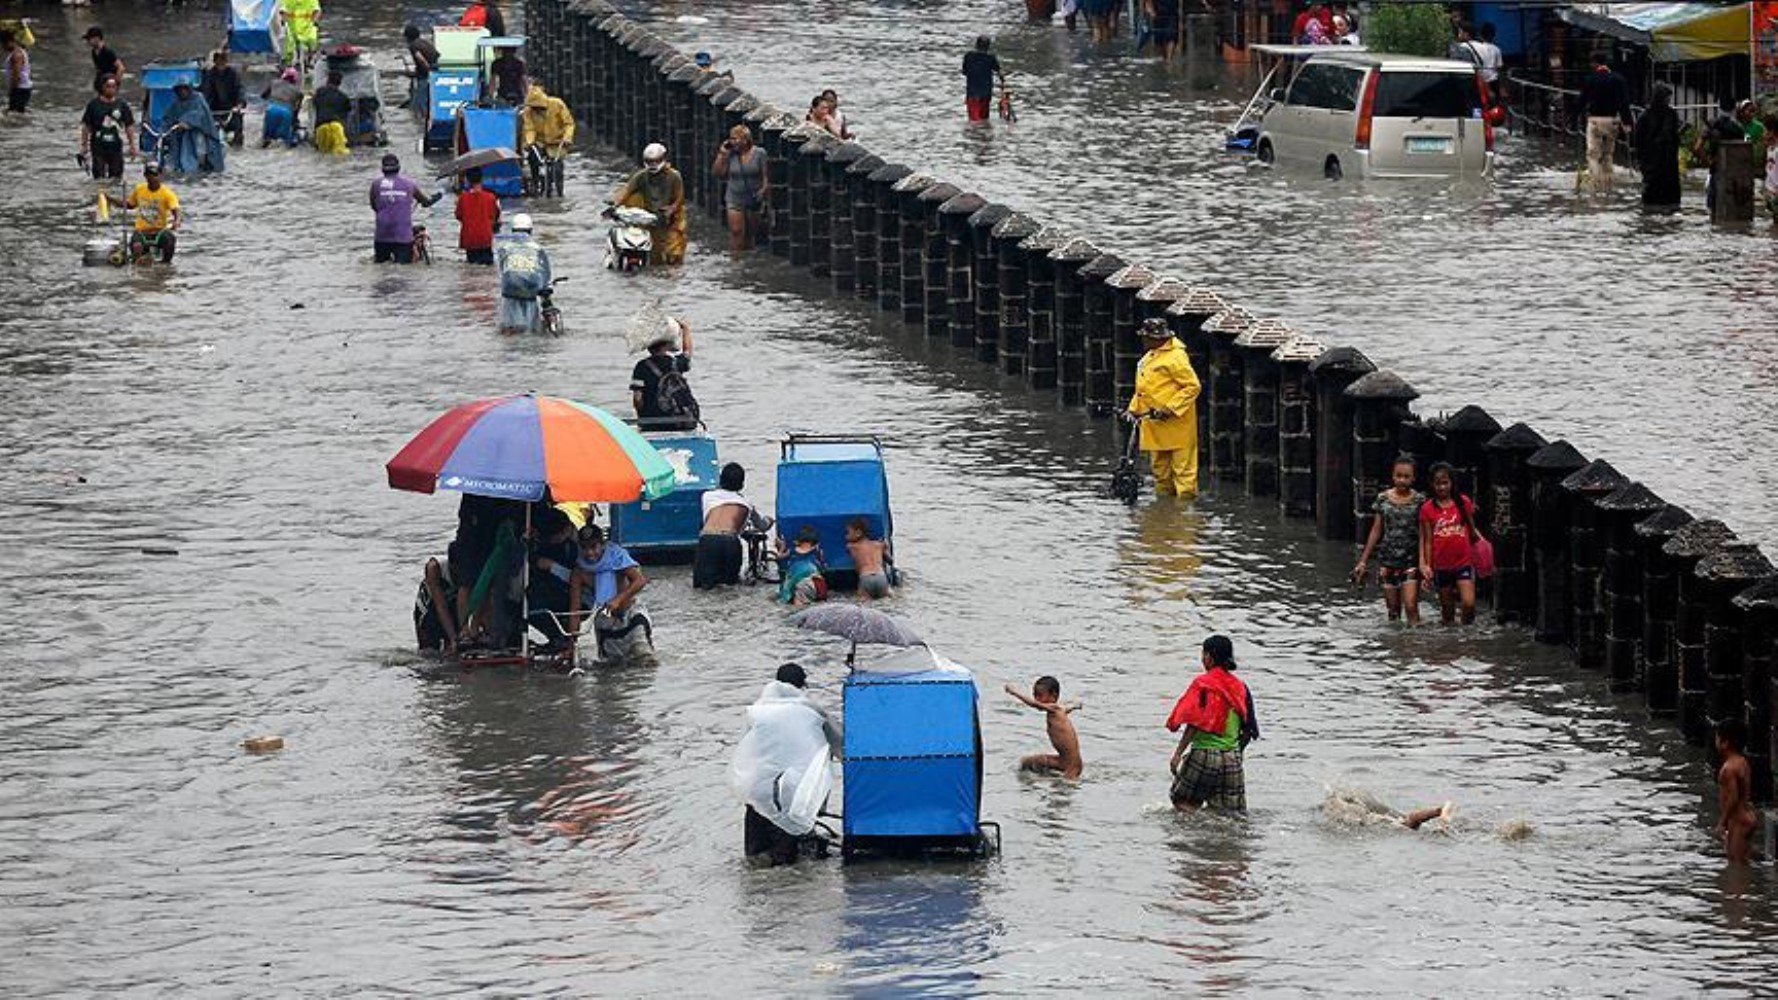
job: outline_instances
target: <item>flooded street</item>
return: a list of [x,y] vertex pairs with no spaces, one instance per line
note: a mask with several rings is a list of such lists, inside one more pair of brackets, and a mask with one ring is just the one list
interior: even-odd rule
[[[429,212],[440,260],[430,267],[373,267],[365,196],[378,153],[326,160],[307,149],[232,151],[225,177],[171,182],[191,215],[171,269],[80,268],[93,190],[72,164],[89,63],[77,40],[89,13],[40,5],[31,120],[0,123],[0,262],[10,307],[0,312],[0,455],[7,508],[0,596],[15,613],[0,681],[0,985],[13,995],[642,994],[764,994],[1673,995],[1756,992],[1778,979],[1772,869],[1725,874],[1701,757],[1676,732],[1516,629],[1388,629],[1371,594],[1344,585],[1352,551],[1227,491],[1129,510],[1107,499],[1109,432],[852,303],[832,303],[772,257],[730,262],[720,232],[695,226],[686,267],[624,280],[600,270],[600,208],[624,162],[583,148],[560,203],[529,206],[556,264],[567,336],[556,342],[494,335],[495,277],[457,262],[447,201]],[[1457,191],[1340,186],[1257,174],[1209,152],[1245,94],[1191,99],[1153,63],[1089,55],[1084,40],[1009,24],[1005,4],[857,5],[803,2],[657,6],[677,44],[711,50],[745,87],[788,108],[833,85],[874,152],[935,171],[1368,354],[1421,387],[1427,413],[1471,403],[1571,440],[1675,501],[1773,542],[1773,245],[1766,235],[1713,235],[1698,214],[1645,221],[1627,184],[1608,208],[1576,207],[1561,151],[1515,140],[1492,187]],[[1004,857],[980,864],[747,867],[727,768],[746,705],[784,659],[805,663],[818,701],[838,707],[843,646],[789,629],[763,589],[693,594],[688,567],[650,570],[659,667],[575,678],[429,672],[412,652],[411,604],[421,565],[449,541],[457,498],[389,491],[382,464],[435,414],[471,398],[529,390],[625,408],[625,319],[658,298],[698,331],[693,385],[725,457],[751,469],[750,493],[769,506],[778,439],[789,429],[876,430],[886,442],[904,587],[888,605],[978,675],[987,760],[982,814],[1005,827]],[[1167,804],[1168,709],[1196,671],[1198,642],[1211,630],[1230,634],[1267,729],[1248,757],[1248,819],[1178,818]],[[1076,700],[1087,775],[1077,787],[1018,775],[1017,757],[1045,748],[1042,719],[999,691],[1047,672]],[[103,7],[103,25],[131,66],[213,45],[219,10]],[[1021,99],[1019,126],[964,133],[957,61],[969,37],[994,28]],[[326,23],[393,68],[403,12],[340,2]],[[1405,810],[1452,799],[1459,810],[1450,834],[1411,833],[1368,817],[1369,800]],[[389,130],[410,176],[422,177],[414,120],[391,107]],[[246,756],[242,738],[281,734],[282,754]]]

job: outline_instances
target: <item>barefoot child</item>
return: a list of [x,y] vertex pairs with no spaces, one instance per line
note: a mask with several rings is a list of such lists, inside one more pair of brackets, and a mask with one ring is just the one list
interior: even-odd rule
[[1740,718],[1729,718],[1716,726],[1715,745],[1722,762],[1718,774],[1720,818],[1714,831],[1723,841],[1727,858],[1732,864],[1746,864],[1750,860],[1752,835],[1757,825],[1757,816],[1751,804],[1751,774],[1748,762],[1741,752],[1745,737],[1745,728]]
[[1433,496],[1420,507],[1420,572],[1423,580],[1429,579],[1439,595],[1442,622],[1448,625],[1454,622],[1460,603],[1462,624],[1472,624],[1475,614],[1475,578],[1473,546],[1481,537],[1474,525],[1474,506],[1469,497],[1456,492],[1450,464],[1439,462],[1431,467],[1429,478]]
[[866,600],[888,597],[891,587],[891,579],[886,566],[887,558],[887,546],[885,542],[871,538],[867,522],[862,518],[854,518],[846,527],[846,544],[847,550],[854,563],[858,577],[858,591]]
[[794,545],[786,547],[781,536],[778,541],[779,551],[778,560],[781,577],[778,597],[779,601],[798,608],[827,599],[828,587],[825,577],[826,564],[819,546],[819,532],[813,525],[804,525],[798,533]]
[[1390,621],[1397,621],[1405,615],[1408,625],[1417,625],[1420,583],[1418,574],[1419,550],[1418,514],[1427,497],[1414,489],[1415,467],[1412,457],[1400,456],[1393,462],[1391,474],[1392,487],[1379,493],[1373,503],[1374,516],[1367,542],[1352,574],[1353,583],[1363,583],[1373,553],[1378,557],[1378,576]]
[[1083,767],[1077,734],[1068,715],[1080,708],[1080,704],[1064,705],[1059,702],[1059,681],[1052,676],[1044,675],[1034,682],[1031,696],[1027,697],[1010,684],[1005,686],[1006,692],[1025,705],[1045,712],[1047,731],[1056,754],[1027,756],[1021,760],[1021,769],[1041,773],[1055,773],[1072,780],[1080,778]]

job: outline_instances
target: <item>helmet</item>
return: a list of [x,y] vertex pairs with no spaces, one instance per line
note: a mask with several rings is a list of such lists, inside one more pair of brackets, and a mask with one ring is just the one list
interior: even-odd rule
[[393,154],[387,154],[382,157],[381,164],[381,168],[384,173],[394,173],[400,171],[400,162],[398,157]]
[[517,213],[512,217],[509,228],[512,232],[517,233],[521,232],[528,233],[533,232],[533,223],[531,217],[526,213]]
[[644,165],[650,170],[659,170],[664,166],[667,155],[667,149],[660,143],[651,143],[644,148],[642,155]]
[[1174,336],[1166,320],[1158,318],[1149,318],[1142,323],[1139,330],[1141,336],[1148,339],[1168,339]]

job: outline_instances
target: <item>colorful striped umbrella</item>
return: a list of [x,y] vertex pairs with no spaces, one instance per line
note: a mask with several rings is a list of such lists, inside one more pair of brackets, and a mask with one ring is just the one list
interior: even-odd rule
[[439,488],[488,497],[535,501],[548,497],[555,502],[625,503],[663,497],[675,488],[675,472],[665,458],[636,430],[601,409],[558,398],[528,394],[475,401],[456,407],[431,423],[386,464],[390,487],[429,494]]

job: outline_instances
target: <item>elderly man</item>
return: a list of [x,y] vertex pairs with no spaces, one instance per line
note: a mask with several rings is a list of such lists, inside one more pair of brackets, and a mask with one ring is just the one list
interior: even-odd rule
[[1135,391],[1127,408],[1128,418],[1139,421],[1140,449],[1150,453],[1157,495],[1191,497],[1197,494],[1198,466],[1198,437],[1196,402],[1201,390],[1189,357],[1164,320],[1150,318],[1139,328],[1146,350],[1137,367]]

